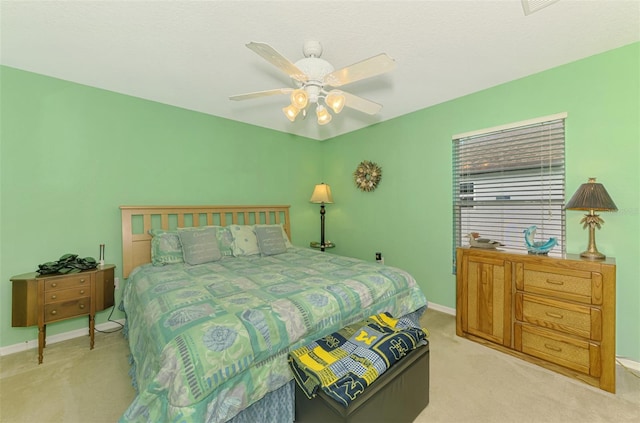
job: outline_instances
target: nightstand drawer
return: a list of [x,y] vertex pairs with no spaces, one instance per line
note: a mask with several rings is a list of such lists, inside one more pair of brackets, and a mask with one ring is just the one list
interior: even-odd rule
[[54,290],[46,291],[44,295],[44,300],[45,304],[58,303],[64,301],[83,298],[84,297],[90,297],[90,286],[83,286],[81,287],[62,290]]
[[529,265],[525,265],[523,273],[522,288],[524,291],[544,294],[579,302],[590,304],[594,302],[593,297],[602,297],[595,290],[601,289],[601,285],[593,283],[593,276],[591,272],[578,270],[551,268],[543,266]]
[[45,305],[44,321],[46,323],[66,318],[85,315],[90,313],[90,307],[91,301],[90,297],[84,298],[57,303]]
[[528,325],[516,323],[515,328],[515,345],[517,350],[529,355],[551,362],[576,371],[596,377],[600,375],[600,368],[597,364],[600,358],[600,346],[596,344],[574,338]]
[[46,291],[64,289],[69,289],[69,288],[85,286],[89,287],[91,275],[89,274],[80,274],[61,278],[49,279],[45,280],[44,285],[45,292]]
[[598,341],[602,339],[601,332],[602,322],[602,318],[600,309],[526,294],[516,293],[516,319],[520,321],[578,336]]

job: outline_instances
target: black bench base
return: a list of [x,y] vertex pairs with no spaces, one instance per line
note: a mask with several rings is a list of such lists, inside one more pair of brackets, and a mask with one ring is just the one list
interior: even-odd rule
[[333,422],[356,423],[392,423],[412,422],[429,403],[429,344],[417,348],[384,373],[346,408],[320,391],[315,398],[309,400],[296,383],[295,404],[296,423],[322,423]]

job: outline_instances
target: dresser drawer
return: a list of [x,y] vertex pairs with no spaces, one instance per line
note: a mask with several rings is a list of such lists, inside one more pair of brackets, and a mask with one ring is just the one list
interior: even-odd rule
[[91,300],[89,296],[85,298],[83,298],[62,302],[49,304],[45,305],[44,319],[45,323],[55,321],[72,317],[86,315],[90,313],[90,308]]
[[90,282],[91,274],[78,274],[65,277],[61,277],[50,279],[46,279],[44,282],[44,286],[45,292],[48,291],[63,289],[67,289],[75,287],[90,286]]
[[78,299],[90,296],[90,287],[88,284],[87,286],[75,287],[70,289],[58,290],[53,290],[45,291],[44,298],[45,305],[46,304],[56,303],[69,300]]
[[602,314],[599,308],[591,307],[573,303],[569,303],[552,299],[521,293],[516,293],[516,320],[524,322],[597,341],[602,339],[601,331],[602,325]]
[[591,376],[600,377],[600,345],[582,340],[525,324],[516,323],[514,329],[515,349],[524,353]]
[[521,277],[522,281],[517,281],[518,289],[528,292],[543,294],[578,302],[590,304],[597,304],[601,303],[602,293],[602,286],[599,275],[588,271],[557,268],[535,265],[524,265],[522,273],[517,272],[517,276]]

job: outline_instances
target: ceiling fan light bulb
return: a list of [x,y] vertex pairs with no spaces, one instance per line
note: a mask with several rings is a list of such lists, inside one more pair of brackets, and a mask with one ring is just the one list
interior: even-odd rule
[[289,106],[282,108],[283,112],[288,119],[292,122],[294,122],[300,110],[293,105],[289,105]]
[[316,110],[318,125],[323,125],[327,124],[332,120],[332,116],[331,115],[325,107],[319,104]]
[[305,90],[303,89],[297,89],[292,92],[291,96],[291,100],[292,106],[293,106],[299,109],[303,109],[307,106],[308,102],[308,96]]
[[331,90],[328,94],[325,100],[326,104],[336,113],[340,113],[343,108],[345,104],[345,98],[341,91],[337,90]]

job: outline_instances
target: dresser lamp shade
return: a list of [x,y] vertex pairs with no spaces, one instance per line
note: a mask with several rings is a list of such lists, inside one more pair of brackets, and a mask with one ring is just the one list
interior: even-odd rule
[[583,210],[588,212],[581,221],[583,228],[589,227],[589,242],[587,250],[581,253],[581,257],[590,259],[601,260],[607,257],[598,251],[595,242],[595,227],[599,229],[604,222],[594,211],[618,211],[617,207],[602,184],[596,182],[596,178],[589,178],[588,182],[581,185],[566,205],[565,210]]
[[320,246],[322,252],[325,248],[325,208],[324,203],[328,204],[333,203],[333,200],[330,187],[329,185],[322,183],[316,185],[313,192],[311,197],[310,202],[320,204],[321,235]]

